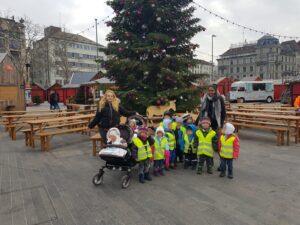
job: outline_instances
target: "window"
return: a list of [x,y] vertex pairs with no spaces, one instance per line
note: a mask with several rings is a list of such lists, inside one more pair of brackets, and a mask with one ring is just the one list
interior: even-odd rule
[[250,71],[253,72],[253,66],[250,66]]
[[254,83],[253,86],[253,91],[265,91],[266,89],[266,84],[264,83]]
[[240,92],[244,92],[245,91],[245,87],[239,87],[238,90]]
[[237,73],[241,72],[240,71],[240,68],[238,66],[237,68]]
[[231,59],[230,64],[233,65],[233,60],[232,61]]
[[246,72],[246,67],[243,67],[243,72]]
[[231,91],[237,91],[238,87],[231,87]]
[[230,68],[230,73],[233,73],[233,68]]

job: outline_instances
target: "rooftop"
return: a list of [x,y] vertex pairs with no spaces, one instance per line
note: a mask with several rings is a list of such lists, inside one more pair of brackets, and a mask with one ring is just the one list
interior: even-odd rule
[[250,45],[246,45],[241,47],[233,48],[231,48],[221,55],[222,57],[238,55],[247,54],[252,54],[252,53],[254,54],[256,50],[256,44],[248,44]]
[[75,85],[73,84],[80,84],[78,85],[89,82],[96,74],[95,72],[74,72],[71,77],[69,84]]
[[[89,39],[83,36],[82,35],[65,32],[59,27],[50,26],[50,27],[45,28],[44,33],[45,33],[45,37],[40,40],[42,40],[47,37],[49,38],[53,38],[61,40],[63,40],[71,42],[83,43],[87,44],[96,45],[96,42]],[[99,47],[105,47],[99,44],[98,43]]]

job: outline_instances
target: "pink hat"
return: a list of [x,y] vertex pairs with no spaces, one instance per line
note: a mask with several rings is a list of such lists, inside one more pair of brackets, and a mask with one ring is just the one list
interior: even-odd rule
[[138,129],[138,133],[144,133],[142,132],[148,133],[148,128],[146,127],[141,127]]

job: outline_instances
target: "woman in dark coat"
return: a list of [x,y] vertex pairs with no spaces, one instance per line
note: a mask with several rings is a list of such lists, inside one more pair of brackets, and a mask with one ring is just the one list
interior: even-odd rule
[[91,129],[97,125],[98,125],[100,134],[103,139],[104,139],[106,144],[107,137],[106,139],[106,136],[107,132],[110,128],[118,126],[120,123],[120,116],[122,116],[129,117],[138,114],[135,112],[128,111],[121,106],[120,105],[120,101],[116,96],[114,92],[110,90],[107,90],[103,97],[101,99],[99,103],[99,107],[94,118],[91,122],[88,127]]
[[216,89],[213,85],[208,88],[208,93],[204,95],[201,101],[201,104],[200,113],[196,121],[196,126],[202,117],[209,117],[211,121],[211,126],[213,130],[217,131],[223,127],[226,116],[226,111],[225,104],[224,100],[222,96],[218,94]]

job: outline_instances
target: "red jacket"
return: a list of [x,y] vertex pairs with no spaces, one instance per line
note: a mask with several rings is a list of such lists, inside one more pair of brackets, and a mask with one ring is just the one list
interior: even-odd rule
[[[240,147],[239,139],[236,135],[235,138],[233,145],[233,159],[237,159],[239,157]],[[219,138],[218,145],[218,150],[220,153],[221,147],[221,142]],[[234,135],[231,135],[227,137],[226,140],[231,137]],[[226,135],[225,136],[226,138]]]

